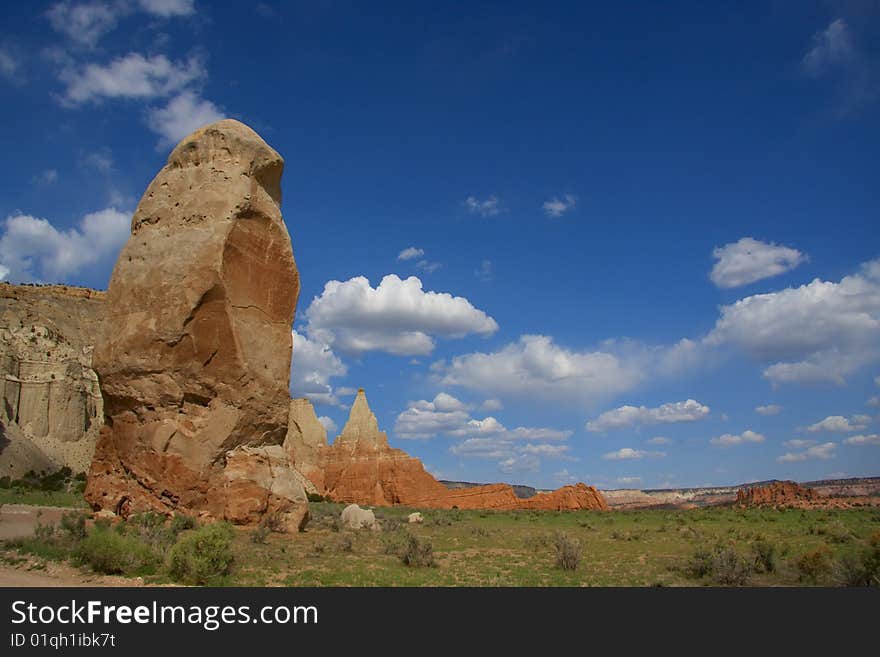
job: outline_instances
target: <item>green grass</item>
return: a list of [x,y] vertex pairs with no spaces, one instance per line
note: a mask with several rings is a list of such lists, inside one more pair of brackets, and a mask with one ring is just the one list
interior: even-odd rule
[[[863,557],[871,548],[871,535],[880,536],[880,509],[820,510],[791,510],[714,508],[676,511],[662,510],[603,512],[570,512],[446,510],[421,510],[425,523],[410,525],[405,521],[410,507],[376,508],[376,514],[386,531],[341,530],[337,521],[343,505],[324,502],[310,503],[312,519],[303,534],[268,533],[262,542],[252,540],[253,529],[236,528],[231,534],[231,559],[215,567],[225,585],[280,586],[707,586],[739,580],[740,565],[748,565],[747,584],[755,586],[796,586],[839,583],[833,570],[816,579],[804,577],[799,564],[804,553],[828,549],[834,566]],[[162,554],[172,542],[193,547],[197,529],[168,534],[168,525],[154,526],[149,517],[130,521],[123,533],[153,545]],[[580,545],[580,558],[574,570],[558,567],[556,542],[560,533]],[[34,538],[6,546],[47,559],[64,559],[65,552]],[[434,565],[401,558],[402,549],[412,544],[411,535],[423,546],[431,545]],[[699,577],[690,572],[695,553],[712,554],[710,569]],[[153,582],[168,581],[167,568],[157,568]],[[208,581],[204,577],[176,577],[181,581]]]
[[62,507],[67,508],[88,508],[81,492],[56,491],[14,487],[12,488],[0,488],[0,504],[19,504]]

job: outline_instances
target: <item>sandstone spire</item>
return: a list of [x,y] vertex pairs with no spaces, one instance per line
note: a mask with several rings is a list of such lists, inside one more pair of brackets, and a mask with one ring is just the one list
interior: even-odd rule
[[349,417],[341,433],[337,439],[338,444],[350,444],[357,443],[363,446],[388,447],[387,435],[379,430],[377,418],[370,408],[363,388],[360,388],[350,411]]
[[99,439],[86,490],[87,499],[96,508],[108,508],[124,514],[130,511],[188,509],[237,522],[255,522],[265,513],[289,514],[292,524],[305,515],[305,494],[281,446],[287,434],[292,323],[300,287],[290,239],[280,212],[282,158],[250,128],[235,120],[223,120],[199,129],[179,143],[144,194],[132,219],[131,237],[122,250],[110,280],[103,338],[96,346],[93,363],[99,374],[108,422]]

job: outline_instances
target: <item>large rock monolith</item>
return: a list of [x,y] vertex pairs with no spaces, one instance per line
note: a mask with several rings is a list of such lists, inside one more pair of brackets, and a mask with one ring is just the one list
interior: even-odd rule
[[103,337],[95,346],[94,361],[103,393],[106,424],[99,439],[86,490],[87,499],[95,509],[110,509],[123,515],[142,510],[196,512],[241,523],[254,523],[267,514],[277,515],[292,528],[301,526],[307,510],[303,488],[281,471],[290,467],[282,444],[287,434],[292,323],[299,291],[299,279],[289,235],[280,215],[282,158],[250,128],[235,120],[224,120],[199,129],[179,143],[144,194],[131,221],[131,237],[122,250],[110,280]]

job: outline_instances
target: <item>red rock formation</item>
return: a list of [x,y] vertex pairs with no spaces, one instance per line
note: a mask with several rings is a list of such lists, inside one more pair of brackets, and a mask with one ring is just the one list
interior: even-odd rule
[[[341,502],[380,506],[399,504],[419,508],[444,508],[508,510],[515,509],[544,509],[548,510],[609,509],[602,494],[594,488],[579,484],[548,493],[541,493],[530,499],[519,499],[509,484],[494,484],[451,490],[447,488],[425,470],[420,460],[389,446],[386,433],[379,431],[377,419],[369,408],[363,389],[358,393],[343,431],[332,445],[303,448],[301,437],[288,437],[288,448],[293,450],[295,466],[304,472],[324,495]],[[298,415],[309,415],[305,405],[299,405]]]
[[781,482],[773,482],[769,484],[742,489],[737,492],[736,505],[745,507],[764,506],[799,506],[816,502],[820,500],[820,495],[812,489],[804,487],[792,481],[783,481]]

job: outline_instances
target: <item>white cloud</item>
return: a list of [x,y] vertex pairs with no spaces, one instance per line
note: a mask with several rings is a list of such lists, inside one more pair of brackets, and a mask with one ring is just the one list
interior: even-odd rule
[[397,259],[399,261],[405,261],[414,259],[419,258],[424,255],[425,251],[423,249],[410,246],[404,249],[398,254]]
[[145,12],[161,17],[166,18],[178,16],[187,16],[195,13],[194,0],[139,0],[139,4]]
[[422,290],[422,281],[415,276],[402,280],[395,275],[387,275],[375,289],[365,277],[356,277],[344,282],[332,280],[326,283],[322,295],[314,298],[305,313],[308,323],[306,329],[309,335],[323,340],[343,352],[357,354],[369,351],[383,351],[397,355],[427,355],[435,348],[434,337],[459,338],[472,333],[487,337],[499,329],[494,319],[472,305],[465,297],[454,297],[450,294]]
[[769,404],[755,407],[755,411],[759,414],[765,416],[769,416],[778,415],[783,409],[782,405]]
[[880,435],[876,434],[864,435],[860,434],[860,435],[853,436],[844,440],[844,443],[848,445],[880,445]]
[[793,449],[803,449],[811,446],[817,444],[817,441],[813,440],[805,439],[794,439],[783,442],[783,446]]
[[543,399],[589,402],[608,397],[630,389],[639,382],[641,374],[637,369],[626,365],[614,355],[599,351],[572,351],[556,345],[552,337],[539,335],[523,335],[517,342],[508,344],[499,351],[488,353],[479,352],[456,356],[450,362],[440,361],[430,367],[444,384],[460,386],[494,395],[508,394],[521,397],[535,397]]
[[830,23],[826,29],[818,32],[813,37],[813,47],[806,53],[801,62],[804,72],[811,77],[820,77],[831,71],[835,67],[852,62],[855,57],[855,52],[847,24],[843,19],[837,19]]
[[637,476],[623,476],[615,479],[616,483],[627,486],[631,486],[639,484],[642,482],[642,478]]
[[666,437],[661,436],[657,436],[645,441],[646,444],[653,445],[662,445],[671,444],[672,440]]
[[336,396],[330,383],[331,378],[347,375],[347,366],[333,352],[329,345],[312,340],[294,330],[293,334],[293,346],[291,366],[291,394],[295,397],[306,397],[316,403],[340,406],[340,402]]
[[326,431],[328,436],[333,436],[337,431],[338,427],[336,423],[333,419],[328,416],[319,416],[318,420],[324,427]]
[[19,76],[20,66],[19,62],[15,56],[6,49],[0,49],[0,77],[4,78],[12,82],[18,82],[20,78]]
[[358,390],[357,388],[346,386],[336,388],[335,393],[339,396],[353,396],[357,394]]
[[83,153],[79,159],[80,165],[86,167],[94,169],[103,174],[107,174],[113,171],[114,167],[112,152],[107,148],[97,151]]
[[710,278],[717,287],[726,289],[744,285],[789,271],[808,260],[807,256],[796,249],[756,240],[750,237],[745,237],[736,242],[714,249],[713,256],[717,261],[710,274]]
[[468,196],[464,202],[464,206],[470,213],[479,215],[483,217],[488,217],[497,216],[501,211],[499,204],[499,199],[494,195],[490,195],[487,199],[482,201],[473,196]]
[[601,432],[644,424],[672,423],[696,421],[705,418],[710,412],[710,408],[692,399],[681,402],[667,403],[655,408],[627,405],[602,413],[596,420],[587,422],[586,430],[592,432]]
[[138,53],[133,52],[113,60],[108,65],[89,64],[80,70],[69,67],[61,71],[60,78],[66,85],[63,102],[71,107],[90,102],[98,102],[104,99],[151,99],[165,97],[180,91],[192,83],[205,77],[206,72],[201,61],[194,57],[184,62],[173,62],[162,54],[146,57]]
[[482,403],[481,408],[486,411],[491,412],[495,412],[499,411],[503,409],[503,405],[501,401],[497,399],[487,399]]
[[554,197],[546,201],[542,204],[542,208],[545,214],[550,217],[559,217],[575,208],[577,203],[577,197],[570,194],[565,194],[562,198]]
[[838,283],[815,280],[808,284],[772,293],[749,296],[722,308],[720,318],[703,343],[710,347],[729,345],[739,347],[759,361],[781,361],[766,367],[762,375],[773,383],[830,381],[842,383],[846,375],[880,357],[880,259],[863,265],[858,273],[844,278]]
[[75,3],[64,0],[53,5],[46,13],[53,29],[63,34],[83,46],[94,47],[101,37],[113,29],[116,25],[121,12],[121,6],[115,3],[96,1],[81,3]]
[[827,460],[835,457],[836,442],[827,442],[822,444],[812,446],[801,452],[789,452],[777,458],[777,462],[794,462],[803,461],[811,459],[822,459]]
[[224,118],[224,112],[210,101],[202,98],[192,90],[186,90],[170,99],[166,106],[161,108],[154,108],[148,111],[147,122],[151,130],[160,136],[159,147],[165,147],[177,144],[182,139],[198,128],[220,120]]
[[871,418],[864,415],[855,415],[849,419],[842,416],[829,416],[822,420],[814,424],[807,427],[806,430],[813,433],[820,432],[839,432],[843,433],[847,432],[858,431],[865,429]]
[[874,407],[875,408],[880,407],[880,396],[873,396],[867,400],[866,405],[870,407]]
[[479,269],[475,270],[474,274],[480,281],[485,282],[491,281],[493,277],[493,264],[491,260],[485,259],[482,261]]
[[661,458],[666,456],[666,453],[661,451],[649,451],[633,449],[628,447],[626,448],[622,448],[616,451],[603,454],[601,458],[608,460],[634,460],[646,458]]
[[500,471],[506,474],[510,474],[532,472],[538,472],[540,465],[540,459],[535,456],[527,454],[522,454],[509,457],[499,462],[498,466]]
[[710,444],[721,447],[727,447],[749,443],[760,443],[765,441],[765,436],[751,430],[746,430],[739,434],[723,434],[722,436],[709,440]]
[[48,185],[55,184],[58,179],[58,170],[49,168],[43,171],[39,174],[38,179],[42,184]]
[[421,260],[415,264],[417,269],[426,273],[432,273],[436,271],[442,267],[442,263],[433,261]]
[[448,433],[465,427],[470,420],[470,416],[466,411],[464,404],[452,396],[445,393],[439,393],[431,402],[423,400],[411,402],[406,410],[399,414],[396,420],[394,430],[395,435],[401,438],[412,439],[429,439],[440,433]]
[[15,281],[63,281],[83,268],[101,261],[114,259],[129,236],[131,215],[111,207],[84,216],[77,227],[59,231],[48,220],[24,214],[16,214],[6,218],[0,238],[0,263],[7,272],[6,278]]

